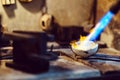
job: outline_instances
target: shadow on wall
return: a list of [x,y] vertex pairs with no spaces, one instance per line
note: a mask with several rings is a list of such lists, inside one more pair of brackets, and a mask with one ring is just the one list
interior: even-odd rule
[[62,46],[69,45],[70,42],[74,40],[78,40],[80,38],[80,34],[82,36],[86,36],[90,33],[85,32],[83,26],[60,26],[60,25],[56,23],[52,23],[52,29],[46,33],[51,34],[55,36],[55,41],[57,42]]
[[40,9],[41,11],[43,7],[46,6],[46,0],[33,0],[32,2],[28,3],[20,2],[23,7],[27,10],[33,13],[36,13],[40,11]]
[[15,13],[14,10],[18,8],[17,7],[16,4],[12,4],[14,5],[9,5],[3,6],[4,9],[9,18],[14,18],[15,17]]

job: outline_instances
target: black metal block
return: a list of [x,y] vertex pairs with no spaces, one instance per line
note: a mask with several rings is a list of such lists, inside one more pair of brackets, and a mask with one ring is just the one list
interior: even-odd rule
[[40,72],[47,71],[49,68],[49,60],[42,55],[45,54],[46,54],[46,46],[47,38],[45,33],[38,32],[30,33],[26,32],[20,33],[15,32],[13,33],[4,33],[3,37],[6,39],[13,40],[13,61],[14,62],[5,64],[10,67],[14,67],[14,68],[29,72]]

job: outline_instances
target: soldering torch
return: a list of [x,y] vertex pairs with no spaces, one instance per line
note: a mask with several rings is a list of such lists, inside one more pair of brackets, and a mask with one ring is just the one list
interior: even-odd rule
[[120,8],[120,0],[117,0],[115,4],[111,6],[109,10],[101,19],[96,25],[92,32],[87,36],[86,41],[95,41],[98,37],[103,31],[109,23],[115,14],[117,14]]

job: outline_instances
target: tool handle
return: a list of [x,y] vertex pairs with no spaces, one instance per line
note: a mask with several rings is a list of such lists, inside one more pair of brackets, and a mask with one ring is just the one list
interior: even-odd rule
[[118,13],[118,12],[120,8],[120,0],[117,0],[115,4],[111,6],[110,11],[114,13],[114,14]]

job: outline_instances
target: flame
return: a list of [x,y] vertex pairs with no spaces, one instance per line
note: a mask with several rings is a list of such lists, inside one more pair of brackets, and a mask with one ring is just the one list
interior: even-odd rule
[[79,46],[78,45],[80,41],[84,41],[86,38],[86,36],[84,36],[80,35],[80,39],[77,41],[75,40],[70,42],[70,44],[72,47],[77,49]]
[[94,30],[94,28],[89,31],[91,34]]
[[[79,41],[85,41],[87,37],[88,36],[84,36],[80,35],[80,37]],[[90,30],[89,33],[92,33],[94,30],[94,28]]]
[[[87,45],[86,41],[95,41],[102,32],[106,27],[111,20],[114,15],[115,14],[110,11],[108,11],[101,19],[95,26],[91,31],[90,29],[90,33],[87,37],[85,36],[80,36],[80,39],[77,41],[73,41],[69,44],[74,48],[78,48],[77,49],[81,47],[81,45],[84,46],[86,47],[86,43]],[[83,42],[81,43],[83,44],[79,45],[82,40]]]
[[72,47],[77,48],[77,44],[75,43],[78,41],[75,40],[73,41],[71,41],[70,44]]
[[[70,44],[72,47],[77,49],[79,47],[78,44],[78,43],[82,41],[82,42],[86,40],[87,36],[84,36],[80,35],[80,37],[78,41],[75,40],[70,42]],[[94,29],[94,28],[89,31],[91,33],[92,33]]]
[[86,36],[81,36],[80,34],[80,37],[79,41],[84,41],[86,38]]

